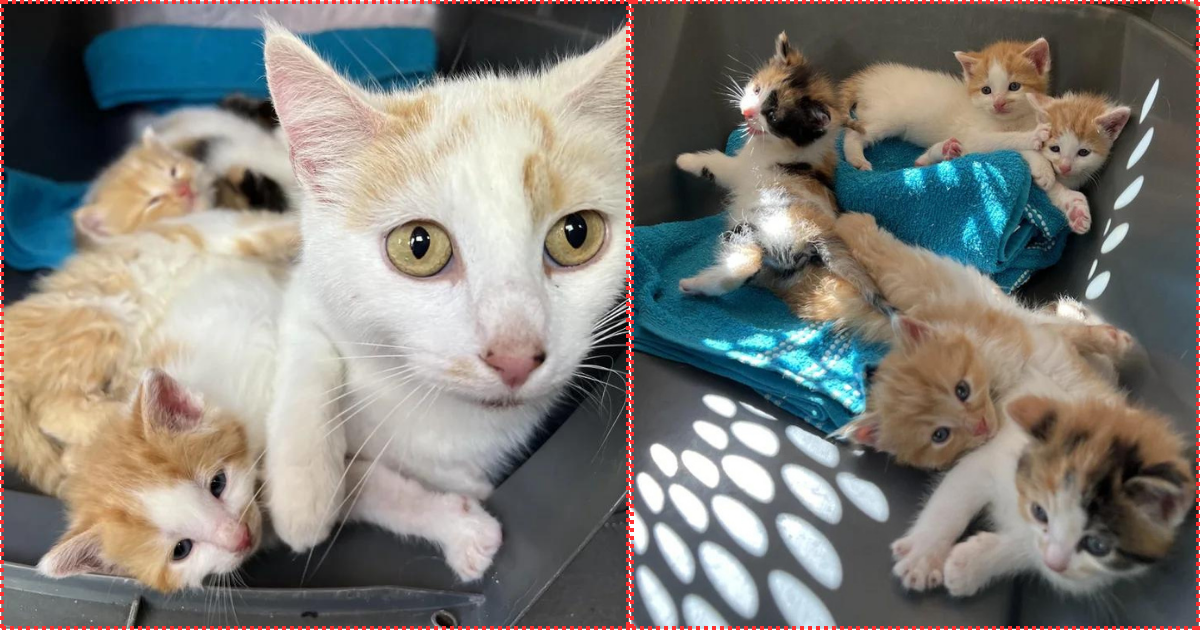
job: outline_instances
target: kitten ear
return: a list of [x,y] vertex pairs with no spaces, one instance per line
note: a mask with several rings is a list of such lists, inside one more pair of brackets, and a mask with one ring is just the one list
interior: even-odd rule
[[140,413],[146,431],[161,431],[171,433],[185,433],[196,429],[203,416],[203,405],[199,397],[189,392],[173,378],[161,370],[154,368],[145,373],[136,395],[135,411]]
[[1095,119],[1096,124],[1104,134],[1108,137],[1110,141],[1115,141],[1129,121],[1131,115],[1131,111],[1129,107],[1121,106],[1112,109]]
[[836,437],[864,446],[875,447],[878,440],[880,421],[878,414],[874,412],[868,412],[859,416],[835,433]]
[[[1124,486],[1124,492],[1138,510],[1153,523],[1172,529],[1180,525],[1193,504],[1194,496],[1179,485],[1165,478],[1143,474],[1127,480]],[[1188,489],[1192,485],[1187,484]]]
[[1033,63],[1038,74],[1043,76],[1049,71],[1051,63],[1050,56],[1050,49],[1048,41],[1044,37],[1037,40],[1022,52],[1023,56]]
[[1045,94],[1034,92],[1028,92],[1026,96],[1034,110],[1038,122],[1044,124],[1049,124],[1048,107],[1053,103],[1054,99]]
[[775,44],[775,51],[774,56],[775,60],[785,64],[794,65],[800,64],[803,60],[801,53],[794,48],[790,43],[786,32],[781,32],[777,37]]
[[547,70],[543,76],[544,84],[567,111],[580,113],[598,120],[613,132],[624,134],[626,126],[626,100],[629,72],[627,53],[629,29],[624,26],[605,41],[586,53],[565,59]]
[[928,324],[912,318],[904,316],[897,316],[892,319],[892,326],[903,347],[907,349],[913,349],[929,339],[933,334],[933,329]]
[[362,90],[343,78],[297,37],[276,23],[267,23],[264,53],[269,90],[281,125],[287,136],[293,168],[298,178],[319,200],[327,201],[320,179],[332,168],[342,164],[371,142],[386,124],[386,116],[368,103]]
[[1028,396],[1016,400],[1009,404],[1006,411],[1009,418],[1023,428],[1035,439],[1044,442],[1057,421],[1057,403],[1051,399],[1034,396]]
[[158,147],[163,146],[162,141],[151,126],[147,126],[143,130],[141,137],[142,145],[147,148]]
[[42,557],[37,566],[39,573],[52,578],[62,578],[87,573],[117,574],[117,569],[103,558],[98,530],[94,527],[85,530],[68,532]]
[[980,59],[969,53],[959,51],[955,51],[954,55],[959,62],[965,75],[970,75],[980,62]]
[[100,206],[93,204],[78,208],[72,215],[73,222],[79,236],[88,241],[99,241],[111,236],[104,217],[106,213]]

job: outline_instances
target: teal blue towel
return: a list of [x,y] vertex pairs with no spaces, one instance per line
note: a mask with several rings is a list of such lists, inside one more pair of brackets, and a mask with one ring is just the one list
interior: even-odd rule
[[634,347],[639,351],[679,361],[748,385],[772,402],[826,432],[834,431],[864,409],[865,370],[881,358],[884,350],[833,330],[829,324],[817,325],[797,318],[768,290],[747,286],[721,298],[685,297],[677,288],[678,282],[711,264],[726,217],[716,216],[694,221],[662,224],[634,229]]
[[[233,92],[263,98],[268,96],[262,50],[263,34],[262,29],[228,29],[184,26],[143,26],[107,32],[96,38],[85,51],[85,65],[96,101],[102,110],[128,104],[142,104],[160,108],[178,105],[215,103]],[[436,66],[436,41],[428,29],[390,27],[384,28],[333,30],[305,36],[306,41],[337,69],[363,86],[391,88],[404,86],[430,76]]]
[[31,270],[56,267],[74,251],[73,230],[71,212],[79,206],[88,186],[81,183],[61,183],[12,169],[5,169],[3,187],[0,196],[4,211],[3,233],[4,237],[4,261],[7,266],[22,270]]
[[[843,210],[873,214],[880,225],[905,242],[923,247],[982,270],[1009,294],[1024,284],[1036,271],[1050,267],[1060,259],[1070,231],[1064,214],[1052,205],[1045,192],[1033,184],[1028,166],[1018,153],[1010,151],[971,155],[923,168],[912,167],[924,149],[897,139],[888,139],[868,148],[865,153],[875,170],[861,172],[841,159],[837,168],[835,185],[838,202]],[[727,152],[733,153],[741,147],[739,132],[731,136]]]

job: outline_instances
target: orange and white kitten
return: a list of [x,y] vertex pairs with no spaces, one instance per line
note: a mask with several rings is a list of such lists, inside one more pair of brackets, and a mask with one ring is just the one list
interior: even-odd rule
[[924,468],[943,469],[993,437],[1002,425],[997,408],[1016,393],[1042,392],[1063,396],[1119,400],[1114,384],[1092,368],[1085,355],[1100,354],[1118,361],[1133,345],[1130,336],[1110,326],[1095,325],[1028,309],[1000,291],[992,281],[973,268],[904,243],[878,227],[871,215],[848,213],[839,218],[835,230],[878,285],[884,298],[905,314],[889,321],[843,282],[828,275],[789,296],[788,301],[803,318],[837,321],[871,339],[897,342],[873,373],[866,412],[842,429],[839,434],[895,456],[901,463]]
[[[1061,593],[1089,596],[1119,580],[1141,575],[1169,552],[1179,527],[1195,500],[1195,483],[1182,440],[1165,417],[1118,402],[1090,400],[1065,401],[1035,396],[1018,398],[1005,408],[1010,419],[993,440],[967,455],[944,476],[906,536],[892,544],[896,574],[907,588],[920,591],[944,585],[953,597],[971,596],[996,580],[1027,573],[1036,574]],[[971,522],[985,509],[990,527],[959,542]]]
[[[305,550],[326,539],[338,515],[332,510],[350,490],[346,459],[377,462],[375,476],[410,477],[432,490],[483,498],[492,492],[495,477],[527,443],[553,404],[567,395],[569,383],[612,319],[624,282],[627,56],[627,30],[623,29],[591,51],[536,72],[514,75],[483,74],[427,83],[408,91],[373,94],[344,79],[299,39],[276,25],[267,27],[265,62],[269,86],[303,191],[300,207],[304,249],[285,302],[276,403],[268,419],[267,502],[276,531],[293,550]],[[476,529],[459,518],[441,525],[445,535],[474,536]],[[425,500],[403,504],[414,512],[432,508]]]
[[83,205],[73,213],[77,239],[82,246],[92,245],[114,236],[133,232],[155,222],[215,208],[250,209],[282,209],[297,196],[295,181],[290,169],[287,146],[280,132],[268,130],[246,116],[216,108],[193,107],[179,109],[144,127],[140,139],[98,176],[85,197]]
[[864,156],[864,147],[888,137],[898,137],[930,149],[916,162],[919,167],[962,153],[958,141],[968,147],[976,137],[987,135],[994,144],[1002,137],[1014,150],[1036,150],[1041,148],[1045,133],[1039,132],[1034,110],[1026,98],[1026,94],[1046,94],[1049,82],[1051,61],[1049,43],[1043,38],[1032,42],[999,41],[978,52],[955,52],[963,71],[962,77],[890,63],[873,65],[849,78],[842,84],[843,104],[848,120],[843,149],[847,161],[860,170],[871,170],[871,165]]

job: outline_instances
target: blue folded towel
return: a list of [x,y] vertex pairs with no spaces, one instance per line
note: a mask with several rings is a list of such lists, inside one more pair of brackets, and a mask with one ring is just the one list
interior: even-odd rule
[[74,236],[71,212],[79,206],[88,188],[86,183],[60,183],[12,169],[5,169],[3,185],[0,196],[4,211],[4,263],[19,270],[31,270],[56,267],[74,251]]
[[[85,53],[85,63],[96,103],[103,109],[129,104],[143,104],[159,109],[177,105],[214,103],[233,92],[264,98],[268,95],[263,60],[263,31],[259,29],[228,29],[182,26],[142,26],[103,33],[90,44]],[[304,37],[314,49],[337,69],[364,86],[389,88],[403,86],[430,76],[436,69],[436,41],[428,29],[391,27],[385,28],[332,30]]]
[[[970,155],[920,169],[912,165],[925,150],[896,138],[877,143],[865,151],[874,171],[858,171],[843,159],[840,140],[835,192],[842,210],[874,214],[878,224],[905,242],[923,247],[982,270],[1009,294],[1025,283],[1034,272],[1054,265],[1060,258],[1070,232],[1064,213],[1053,206],[1044,191],[1033,184],[1028,166],[1018,152],[1008,151]],[[742,146],[741,134],[734,132],[726,152],[733,153]]]
[[634,337],[636,350],[685,363],[748,385],[773,402],[825,432],[836,430],[865,408],[865,369],[882,358],[884,349],[834,331],[829,324],[819,325],[796,318],[781,300],[762,288],[746,287],[721,298],[686,297],[678,290],[678,282],[711,264],[726,217],[716,216],[699,220],[634,228]]

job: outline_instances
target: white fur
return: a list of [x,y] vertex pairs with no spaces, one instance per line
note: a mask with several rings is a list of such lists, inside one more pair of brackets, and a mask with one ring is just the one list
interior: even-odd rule
[[[491,475],[517,453],[583,361],[621,288],[624,259],[624,211],[625,31],[588,54],[537,75],[512,77],[480,76],[428,85],[414,93],[368,94],[344,81],[290,34],[273,27],[266,46],[268,78],[306,195],[301,210],[305,250],[285,302],[277,402],[268,423],[268,500],[279,536],[295,550],[310,548],[328,535],[344,497],[366,488],[352,503],[370,521],[395,503],[375,503],[399,492],[404,509],[443,515],[444,491],[482,498],[492,491]],[[431,123],[411,134],[409,146],[430,149],[394,155],[398,168],[420,168],[444,128],[469,118],[468,140],[431,170],[391,190],[384,206],[352,209],[375,218],[378,226],[351,225],[340,202],[358,190],[365,174],[345,167],[347,160],[372,141],[384,105],[417,99],[423,93],[436,98]],[[505,104],[527,99],[551,113],[558,141],[594,156],[588,160],[560,159],[554,165],[590,182],[587,189],[566,191],[569,205],[534,223],[521,185],[523,160],[541,143],[540,130],[524,118],[505,113]],[[381,246],[390,229],[416,219],[435,221],[453,237],[454,255],[446,270],[430,279],[414,279],[395,270]],[[560,216],[584,209],[600,211],[607,223],[607,242],[591,264],[570,270],[555,269],[543,256],[545,235]],[[473,546],[488,553],[447,551],[447,558],[463,577],[478,577],[488,562],[500,533],[473,508],[445,514],[436,529],[447,546]],[[542,343],[547,359],[520,388],[512,392],[480,358],[492,343],[520,337]],[[400,487],[389,481],[403,475],[422,483]]]

